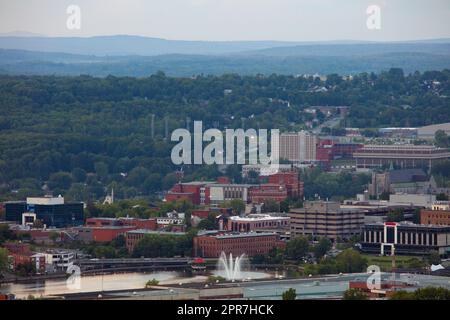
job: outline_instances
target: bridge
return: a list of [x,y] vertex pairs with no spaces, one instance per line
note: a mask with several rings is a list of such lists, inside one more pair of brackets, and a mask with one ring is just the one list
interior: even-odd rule
[[79,259],[74,261],[74,264],[79,266],[83,272],[110,271],[133,271],[150,270],[173,269],[181,269],[189,267],[193,259],[191,258],[183,258],[134,258],[112,259]]

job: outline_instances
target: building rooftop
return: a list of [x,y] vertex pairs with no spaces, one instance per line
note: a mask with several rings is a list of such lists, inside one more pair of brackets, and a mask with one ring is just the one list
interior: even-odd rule
[[144,229],[139,229],[135,230],[132,230],[127,232],[127,233],[136,234],[147,234],[164,235],[184,235],[187,233],[183,232],[177,232],[163,231],[159,231]]
[[249,215],[241,217],[242,216],[231,216],[229,219],[233,221],[246,221],[250,222],[255,221],[267,221],[283,219],[289,220],[291,218],[287,216],[274,216],[267,214],[249,214]]
[[258,233],[254,232],[250,232],[246,233],[223,233],[215,234],[207,235],[209,234],[204,234],[204,236],[207,236],[219,239],[226,239],[243,238],[254,237],[271,236],[276,235],[275,233],[265,232]]
[[[404,228],[423,229],[431,229],[450,232],[450,226],[440,225],[433,225],[415,224],[411,222],[403,221],[401,222],[396,222],[397,226],[400,227]],[[365,227],[372,226],[382,227],[386,224],[382,222],[376,222],[374,223],[365,224]]]
[[427,175],[425,173],[422,169],[405,169],[401,170],[393,170],[389,172],[389,178],[391,183],[401,183],[419,181],[424,181],[427,179]]

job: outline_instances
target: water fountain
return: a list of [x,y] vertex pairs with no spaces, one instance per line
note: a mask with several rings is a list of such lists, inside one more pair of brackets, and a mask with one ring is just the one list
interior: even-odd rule
[[223,251],[219,257],[217,269],[218,270],[218,274],[230,281],[239,280],[244,278],[243,273],[243,267],[248,261],[248,260],[245,254],[241,254],[241,255],[234,258],[231,252],[228,257]]
[[231,253],[228,255],[222,251],[218,260],[216,270],[212,272],[215,276],[219,276],[224,278],[228,281],[248,281],[257,279],[272,278],[273,276],[272,274],[265,272],[252,271],[250,267],[250,263],[248,258],[246,254],[242,254],[238,256],[234,257]]

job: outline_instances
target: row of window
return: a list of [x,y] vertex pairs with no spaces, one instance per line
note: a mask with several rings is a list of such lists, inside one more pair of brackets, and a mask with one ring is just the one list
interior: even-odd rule
[[[393,239],[387,239],[389,243],[394,243],[408,245],[425,245],[436,246],[438,245],[437,234],[435,233],[397,232],[397,242]],[[364,232],[364,242],[375,243],[380,243],[384,242],[384,231],[378,231],[368,230]],[[393,238],[392,236],[388,238]]]

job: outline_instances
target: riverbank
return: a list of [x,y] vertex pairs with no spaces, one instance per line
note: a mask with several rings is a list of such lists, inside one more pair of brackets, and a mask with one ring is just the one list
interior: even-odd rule
[[19,283],[29,283],[37,281],[54,280],[62,279],[66,279],[69,275],[65,273],[53,273],[51,274],[37,275],[22,277],[24,276],[19,276],[11,274],[7,274],[3,277],[5,278],[0,279],[0,286],[4,284]]

